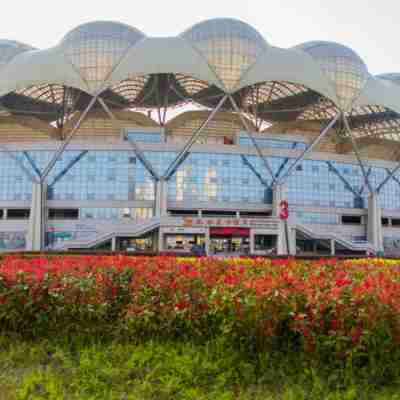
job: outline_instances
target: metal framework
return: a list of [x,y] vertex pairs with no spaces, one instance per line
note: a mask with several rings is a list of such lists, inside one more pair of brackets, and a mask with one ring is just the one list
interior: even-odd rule
[[[125,139],[126,139],[131,146],[135,154],[139,159],[147,170],[151,175],[155,181],[159,181],[160,180],[160,176],[159,175],[150,162],[145,156],[143,152],[140,148],[139,144],[135,141],[126,137]],[[115,116],[105,102],[101,97],[98,98],[99,102],[109,117],[112,121],[116,121],[116,117]]]
[[270,185],[262,176],[256,169],[253,165],[247,158],[245,155],[241,155],[241,157],[243,161],[243,163],[249,167],[249,168],[253,173],[259,180],[261,184],[268,188],[270,188]]
[[239,116],[244,128],[246,133],[250,138],[260,158],[263,162],[265,167],[271,176],[271,177],[274,183],[274,181],[275,177],[272,169],[267,159],[263,154],[261,149],[253,135],[252,136],[251,130],[247,122],[237,104],[232,96],[229,96],[229,99],[235,111]]
[[49,174],[57,161],[59,159],[81,125],[97,100],[99,95],[100,94],[96,94],[92,99],[89,104],[76,123],[66,138],[62,143],[42,173],[41,182],[45,182],[46,179]]
[[365,167],[359,152],[358,146],[354,137],[347,118],[345,114],[344,113],[342,114],[344,126],[350,138],[355,154],[362,171],[364,178],[366,184],[368,188],[370,193],[373,195],[374,191],[369,180],[369,178]]
[[47,186],[51,187],[57,183],[65,174],[69,172],[71,168],[81,160],[88,152],[87,150],[80,152],[75,158],[71,160],[65,168],[53,179],[52,183]]
[[40,170],[35,163],[33,159],[32,159],[27,151],[23,151],[23,154],[26,159],[31,166],[32,168],[36,173],[40,181],[41,176],[41,172]]
[[176,157],[171,163],[162,177],[164,180],[168,181],[173,174],[185,158],[193,145],[204,130],[208,125],[215,115],[222,107],[226,101],[229,95],[222,96],[222,98],[214,109],[213,109],[208,117],[200,127],[196,130],[188,141]]
[[400,170],[400,163],[392,170],[387,170],[388,174],[388,176],[380,183],[376,189],[376,193],[380,193],[383,188],[390,180],[390,179],[395,178],[395,174]]
[[[395,175],[400,169],[400,162],[375,189],[371,185],[370,176],[372,170],[361,157],[359,139],[387,137],[400,140],[400,101],[396,101],[397,90],[392,90],[400,81],[400,74],[388,74],[372,79],[365,62],[352,50],[338,43],[315,41],[296,46],[296,51],[273,48],[253,27],[237,20],[225,18],[204,21],[183,32],[178,38],[161,39],[149,38],[137,29],[120,23],[99,21],[81,25],[68,33],[54,50],[36,51],[33,62],[41,61],[43,80],[29,75],[26,80],[37,84],[24,88],[20,88],[21,71],[30,71],[30,57],[19,57],[14,68],[8,68],[7,75],[0,77],[6,91],[15,70],[15,89],[0,98],[0,111],[2,115],[19,118],[19,123],[62,141],[43,170],[39,169],[26,151],[21,158],[5,146],[0,146],[7,156],[14,160],[33,183],[39,183],[43,191],[50,174],[91,110],[100,106],[112,121],[116,122],[115,111],[130,109],[155,111],[159,126],[165,126],[170,109],[191,103],[210,110],[210,114],[192,134],[163,174],[157,172],[136,141],[128,139],[129,145],[156,183],[162,185],[169,180],[190,153],[193,146],[218,112],[223,108],[238,117],[271,181],[257,171],[243,154],[242,158],[264,186],[270,189],[283,184],[296,168],[340,120],[338,135],[342,135],[343,151],[353,149],[365,181],[358,191],[331,164],[327,164],[358,199],[367,187],[371,195],[379,194],[390,179],[398,180]],[[319,127],[326,125],[304,151],[296,159],[286,158],[275,172],[253,133],[260,131],[263,125],[295,121],[317,123]],[[12,62],[17,55],[33,48],[20,43],[2,40],[0,44],[0,69]],[[73,167],[87,152],[82,152],[53,179],[52,186]],[[176,50],[176,59],[168,59],[168,49],[162,49],[162,43],[171,43],[171,52]],[[274,69],[268,70],[269,56],[276,57]],[[380,87],[380,79],[390,80],[390,85]],[[59,72],[52,83],[51,67]],[[150,53],[153,49],[159,49],[160,58]],[[292,59],[295,67],[283,65]],[[371,99],[371,104],[363,104],[362,99]],[[46,222],[42,219],[43,231]]]
[[300,162],[304,159],[306,155],[312,151],[314,147],[318,145],[318,144],[335,125],[341,117],[341,114],[337,114],[321,132],[313,141],[296,159],[290,166],[286,172],[282,177],[278,179],[277,184],[283,184]]
[[331,162],[327,161],[327,164],[330,170],[335,173],[336,176],[340,179],[347,189],[353,193],[355,197],[359,197],[360,195],[351,185],[343,176],[338,170]]

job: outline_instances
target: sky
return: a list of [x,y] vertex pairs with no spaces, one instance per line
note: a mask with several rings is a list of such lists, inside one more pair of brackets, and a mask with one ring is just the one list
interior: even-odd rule
[[306,0],[299,1],[291,0],[150,0],[57,0],[6,0],[2,7],[0,18],[0,39],[11,39],[20,41],[42,49],[56,45],[68,31],[83,23],[98,20],[109,20],[123,22],[139,29],[149,36],[168,36],[177,35],[194,24],[203,20],[218,17],[236,18],[248,23],[260,32],[271,45],[282,47],[289,47],[311,40],[322,40],[335,41],[348,46],[357,52],[367,65],[371,73],[400,72],[400,1],[392,0]]

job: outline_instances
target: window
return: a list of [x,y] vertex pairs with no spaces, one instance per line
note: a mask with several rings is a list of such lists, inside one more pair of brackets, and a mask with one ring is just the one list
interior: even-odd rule
[[344,224],[351,224],[360,225],[361,223],[361,216],[351,215],[342,215],[341,220],[343,225]]
[[7,219],[11,219],[15,220],[20,219],[29,219],[30,213],[30,209],[8,209],[7,212]]
[[49,209],[49,219],[59,219],[63,220],[78,219],[79,213],[78,209]]
[[163,140],[161,132],[140,131],[128,130],[126,134],[126,139],[129,140],[147,143],[159,143],[163,142]]
[[400,219],[394,218],[392,220],[392,226],[395,227],[400,227]]
[[382,226],[389,226],[389,219],[387,218],[382,218],[381,220]]
[[274,249],[277,245],[277,236],[275,235],[255,235],[254,239],[254,243],[255,251],[266,251]]

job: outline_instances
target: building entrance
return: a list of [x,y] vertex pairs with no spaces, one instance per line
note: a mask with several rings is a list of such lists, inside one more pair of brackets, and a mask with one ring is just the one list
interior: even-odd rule
[[153,238],[151,237],[132,238],[128,237],[118,237],[116,241],[116,251],[125,251],[132,252],[139,251],[137,252],[152,251],[153,249]]
[[250,253],[250,229],[244,228],[227,227],[225,228],[210,228],[210,254],[221,254],[244,255]]

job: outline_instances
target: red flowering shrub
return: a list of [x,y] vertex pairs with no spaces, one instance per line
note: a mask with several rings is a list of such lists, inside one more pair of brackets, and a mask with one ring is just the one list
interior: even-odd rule
[[265,347],[283,347],[342,358],[364,353],[372,348],[385,352],[397,351],[400,341],[400,263],[378,260],[340,261],[326,260],[311,262],[290,260],[238,259],[182,259],[171,257],[81,257],[71,256],[27,259],[7,256],[0,264],[0,330],[20,332],[33,335],[62,330],[67,331],[95,330],[110,334],[116,331],[134,335],[195,335],[206,338],[223,334],[241,342],[256,344],[258,349]]

